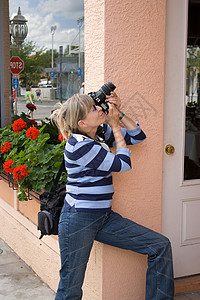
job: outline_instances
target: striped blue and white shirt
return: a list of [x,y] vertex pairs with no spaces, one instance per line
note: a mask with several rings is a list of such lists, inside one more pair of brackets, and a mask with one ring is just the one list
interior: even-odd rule
[[[66,145],[64,155],[65,161],[65,165],[68,175],[68,181],[66,187],[66,195],[65,200],[67,205],[71,206],[75,205],[76,211],[110,211],[111,207],[112,197],[114,193],[112,178],[112,172],[121,172],[130,170],[131,166],[130,153],[128,148],[121,148],[116,150],[116,154],[111,153],[108,146],[104,143],[101,143],[83,135],[79,134],[72,134]],[[122,133],[127,145],[137,144],[143,141],[146,137],[138,124],[137,129],[129,130],[122,128]],[[103,124],[105,135],[105,139],[110,147],[115,147],[116,146],[111,127],[107,124]]]

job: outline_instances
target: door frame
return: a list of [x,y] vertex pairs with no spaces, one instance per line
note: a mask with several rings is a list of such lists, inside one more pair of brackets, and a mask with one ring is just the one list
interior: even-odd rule
[[[163,178],[162,221],[162,232],[169,237],[172,242],[172,248],[178,236],[180,240],[175,243],[180,243],[180,247],[184,245],[182,241],[182,231],[183,225],[182,214],[183,216],[181,205],[179,201],[184,193],[186,188],[190,185],[199,184],[199,180],[184,181],[184,156],[185,134],[185,97],[186,91],[187,41],[188,6],[189,0],[167,0],[166,5],[166,33],[165,56],[165,89],[164,112],[164,123],[163,148],[164,152],[163,157]],[[179,265],[183,262],[179,261],[176,249],[175,261],[174,259],[175,277],[180,277],[190,275],[192,273],[185,274],[188,272],[179,269]],[[175,153],[172,155],[167,155],[164,149],[167,144],[173,145],[175,149]],[[170,195],[170,192],[179,195],[180,199],[169,199]],[[177,180],[177,189],[174,184],[174,175]],[[176,161],[176,167],[174,168],[174,161]],[[174,202],[174,212],[172,208]],[[170,191],[170,186],[173,187]]]

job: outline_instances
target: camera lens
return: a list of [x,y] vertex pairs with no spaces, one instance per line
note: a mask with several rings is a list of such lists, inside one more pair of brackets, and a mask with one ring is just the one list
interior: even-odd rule
[[100,91],[101,89],[102,91],[105,95],[110,95],[111,91],[112,91],[117,87],[111,82],[109,82],[105,84],[101,87]]

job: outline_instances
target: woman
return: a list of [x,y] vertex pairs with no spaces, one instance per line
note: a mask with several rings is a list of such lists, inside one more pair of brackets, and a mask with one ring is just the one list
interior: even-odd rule
[[[145,138],[145,134],[133,120],[120,111],[120,98],[113,92],[107,98],[109,109],[109,115],[105,114],[99,106],[95,106],[93,99],[87,95],[75,95],[66,101],[62,107],[55,112],[57,123],[63,135],[70,131],[71,135],[66,145],[64,156],[65,164],[68,174],[65,202],[61,213],[59,227],[59,240],[61,259],[60,281],[55,300],[74,300],[82,299],[82,288],[86,267],[94,240],[113,246],[134,251],[148,256],[148,265],[146,285],[146,300],[161,299],[173,299],[174,289],[172,259],[170,242],[167,238],[113,212],[111,208],[112,196],[114,192],[112,182],[112,172],[123,172],[131,169],[130,152],[126,145],[141,143]],[[110,153],[109,146],[116,146],[116,154]],[[121,121],[124,128],[120,128]]]
[[[29,86],[27,86],[26,89],[25,97],[26,101],[26,105],[29,104],[35,104],[34,92],[33,94],[31,91],[31,87]],[[28,114],[32,115],[31,116],[31,119],[33,119],[33,110],[28,110]]]

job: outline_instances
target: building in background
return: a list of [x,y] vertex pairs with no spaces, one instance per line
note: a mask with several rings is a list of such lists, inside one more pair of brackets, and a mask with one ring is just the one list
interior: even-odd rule
[[[56,81],[56,91],[54,99],[63,99],[63,100],[67,99],[73,95],[74,94],[79,92],[81,85],[84,80],[84,52],[80,52],[80,68],[79,65],[79,56],[77,55],[69,55],[62,57],[62,62],[61,64],[59,56],[56,60],[56,67],[53,68],[54,80],[55,83]],[[53,72],[51,68],[45,68],[44,71],[49,74]]]

